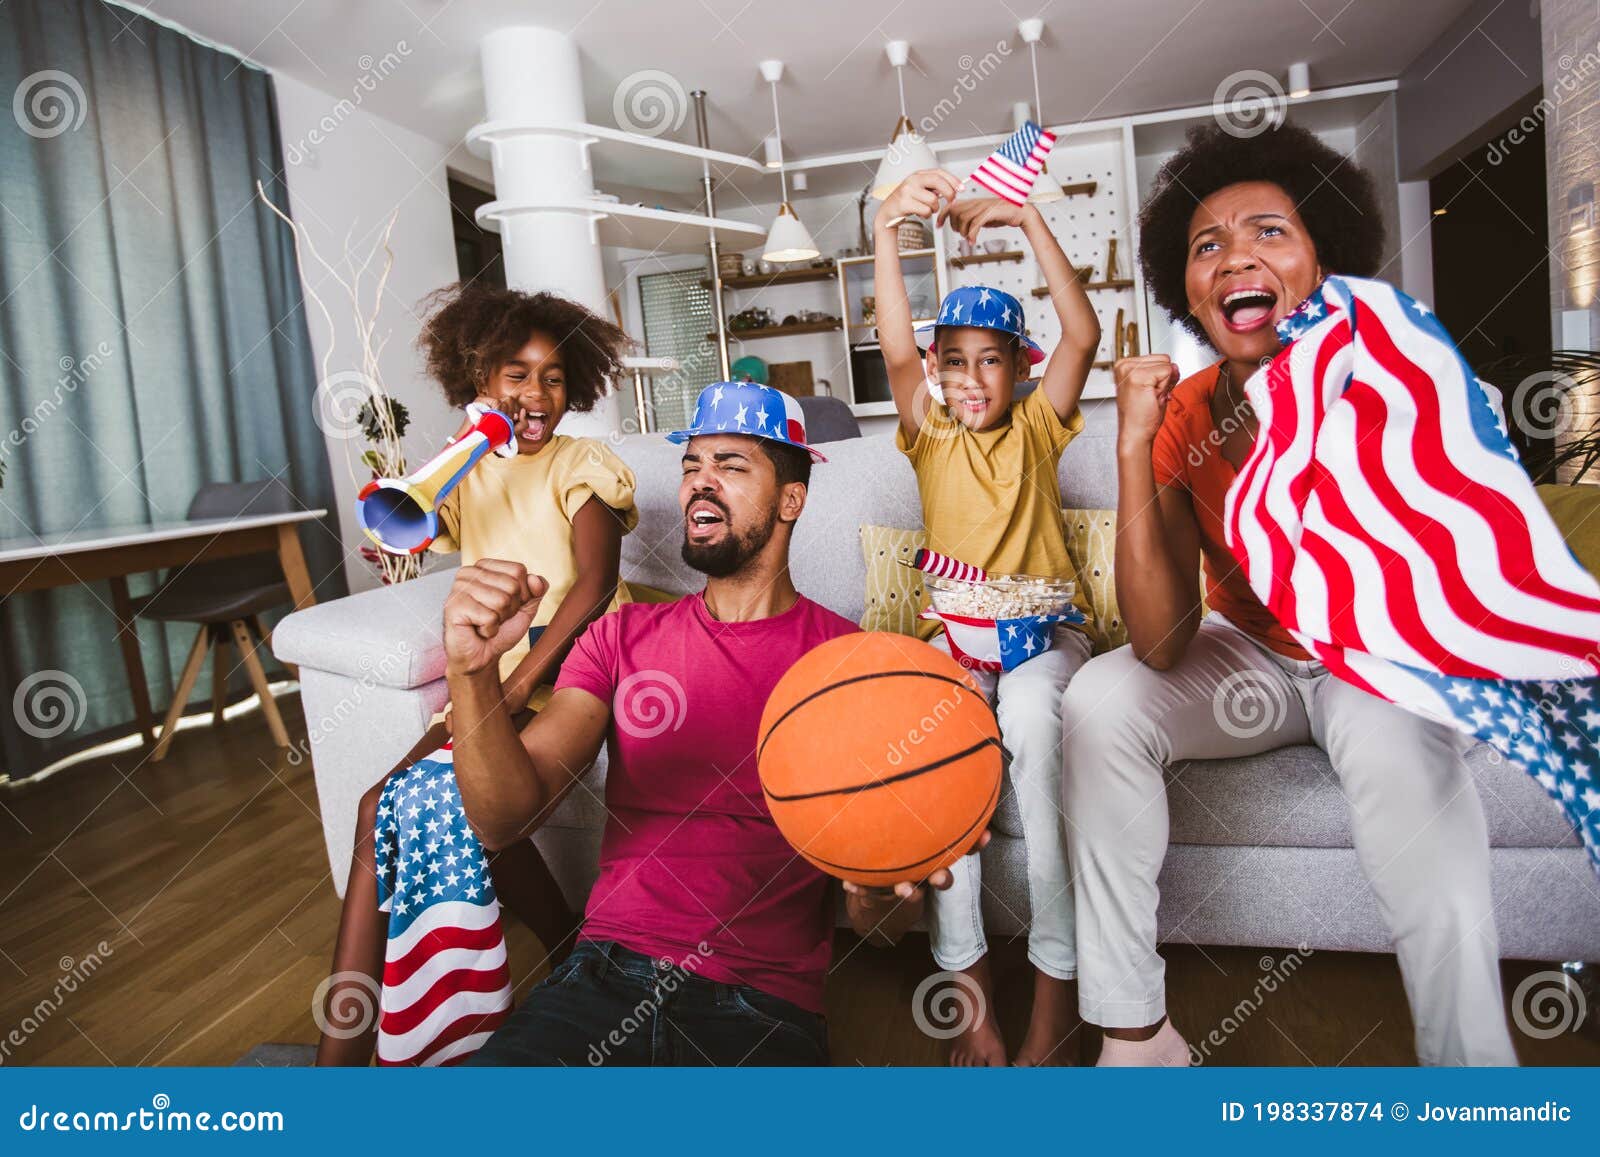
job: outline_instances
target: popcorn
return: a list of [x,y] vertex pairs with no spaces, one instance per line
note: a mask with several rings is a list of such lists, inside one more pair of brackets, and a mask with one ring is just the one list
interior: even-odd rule
[[1026,575],[992,576],[984,583],[969,583],[937,578],[930,575],[925,581],[934,607],[939,613],[994,620],[1056,614],[1069,609],[1075,590],[1075,583]]

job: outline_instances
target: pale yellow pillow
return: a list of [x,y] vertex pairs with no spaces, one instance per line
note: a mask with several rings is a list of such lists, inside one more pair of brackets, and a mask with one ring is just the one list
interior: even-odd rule
[[859,626],[866,631],[885,631],[916,636],[921,634],[918,615],[923,603],[923,587],[920,572],[901,565],[900,560],[910,563],[918,550],[926,545],[925,530],[864,525],[859,528],[860,545],[866,566],[865,609]]
[[1113,572],[1116,522],[1116,511],[1112,509],[1067,509],[1063,510],[1067,531],[1067,550],[1088,601],[1090,612],[1089,631],[1096,655],[1119,647],[1127,643],[1127,633],[1118,609]]

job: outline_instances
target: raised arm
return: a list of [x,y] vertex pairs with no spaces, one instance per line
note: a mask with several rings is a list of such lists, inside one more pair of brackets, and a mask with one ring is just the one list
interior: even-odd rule
[[[900,263],[896,228],[900,219],[910,216],[934,217],[941,226],[961,186],[954,176],[943,170],[922,170],[905,179],[880,206],[874,222],[874,282],[878,338],[900,424],[909,438],[915,438],[920,427],[920,415],[927,410],[926,371],[913,334],[911,311]],[[940,209],[940,198],[946,202],[945,209]]]
[[1119,424],[1117,450],[1119,492],[1114,564],[1118,602],[1135,656],[1153,668],[1166,669],[1176,664],[1198,629],[1200,618],[1198,525],[1188,495],[1180,489],[1156,485],[1152,451],[1170,393],[1178,378],[1176,366],[1163,354],[1119,360],[1115,368]]
[[1069,421],[1078,404],[1100,342],[1100,323],[1072,266],[1038,209],[1033,204],[1016,205],[996,197],[960,202],[951,211],[952,226],[974,244],[984,227],[1010,226],[1021,228],[1042,272],[1060,323],[1061,339],[1046,364],[1039,388],[1063,422]]
[[560,690],[519,736],[514,726],[497,671],[499,657],[525,635],[548,584],[517,562],[482,560],[460,569],[444,606],[444,629],[448,684],[453,710],[454,768],[467,818],[486,847],[495,851],[531,834],[598,755],[610,718],[610,706],[589,693],[572,687]]

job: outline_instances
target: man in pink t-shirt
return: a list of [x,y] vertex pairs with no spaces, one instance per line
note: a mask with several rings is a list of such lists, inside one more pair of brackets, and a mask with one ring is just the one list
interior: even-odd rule
[[[667,604],[630,604],[594,622],[567,655],[548,706],[518,735],[502,702],[496,658],[526,633],[545,584],[518,564],[488,560],[460,570],[444,609],[447,674],[454,711],[454,767],[467,817],[487,848],[499,849],[532,833],[608,744],[607,821],[579,945],[471,1058],[472,1064],[826,1064],[823,983],[830,956],[834,897],[829,879],[794,852],[771,821],[757,774],[755,752],[760,715],[773,685],[811,647],[858,628],[797,593],[788,574],[789,539],[805,504],[812,458],[797,411],[775,390],[747,383],[721,383],[701,393],[693,428],[669,436],[685,444],[679,500],[685,518],[683,558],[708,577],[704,591]],[[847,909],[856,932],[876,942],[894,942],[919,916],[926,886],[949,886],[943,871],[881,892],[847,887]]]

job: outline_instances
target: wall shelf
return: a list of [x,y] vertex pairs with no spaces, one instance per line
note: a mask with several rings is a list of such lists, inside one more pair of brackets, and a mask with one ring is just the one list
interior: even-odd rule
[[[837,277],[837,270],[832,264],[824,268],[812,268],[785,270],[771,274],[756,274],[747,276],[725,277],[722,283],[725,290],[761,289],[776,285],[833,280]],[[713,284],[710,279],[703,279],[700,284],[709,289]]]
[[949,258],[949,265],[954,268],[964,268],[968,266],[1000,262],[1020,262],[1025,256],[1022,251],[1005,251],[997,253],[989,253],[975,254],[968,256],[957,256]]
[[[835,319],[827,322],[816,322],[756,328],[741,331],[730,329],[728,335],[730,341],[746,341],[766,338],[835,332],[842,328],[840,320]],[[706,334],[706,340],[715,342],[716,334]]]
[[1065,196],[1083,195],[1092,196],[1098,191],[1098,181],[1091,180],[1061,186],[1062,191]]
[[502,221],[519,216],[549,213],[585,216],[590,219],[594,239],[598,244],[667,252],[698,253],[705,247],[710,233],[715,232],[720,243],[742,248],[765,239],[765,230],[760,226],[727,219],[599,200],[576,199],[569,201],[529,202],[491,201],[479,207],[474,215],[479,226],[499,233]]
[[652,137],[612,127],[576,122],[533,123],[510,121],[488,121],[469,129],[465,142],[470,152],[480,156],[491,157],[497,144],[532,137],[567,138],[580,146],[584,168],[590,168],[592,149],[601,148],[595,158],[594,175],[602,181],[682,192],[698,189],[704,161],[711,163],[714,173],[739,171],[744,176],[776,174],[759,161],[746,156],[710,150],[662,137]]
[[[1134,284],[1133,279],[1116,279],[1107,281],[1095,281],[1083,283],[1083,287],[1086,291],[1093,290],[1119,290],[1132,288]],[[1049,287],[1038,287],[1031,291],[1033,297],[1048,297],[1050,293]]]

